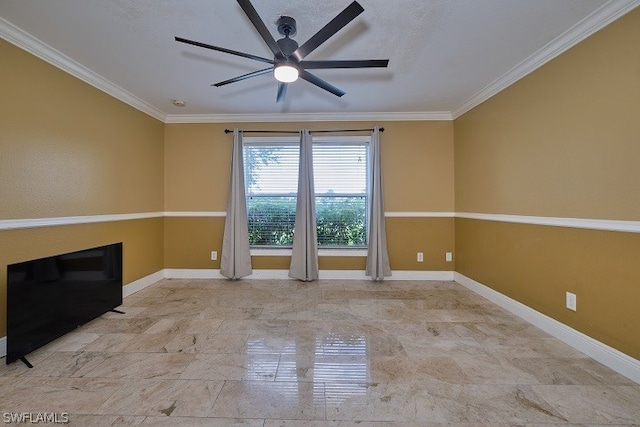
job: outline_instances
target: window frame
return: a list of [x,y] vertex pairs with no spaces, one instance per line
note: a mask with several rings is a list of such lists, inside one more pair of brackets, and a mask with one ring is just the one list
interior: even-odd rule
[[[365,222],[366,244],[356,246],[336,245],[332,246],[318,245],[318,251],[319,255],[328,254],[335,256],[365,256],[368,249],[368,239],[370,223],[370,215],[369,208],[371,193],[371,160],[370,151],[371,135],[365,135],[356,136],[332,135],[314,136],[312,133],[312,142],[314,146],[319,145],[362,145],[366,147],[366,158],[365,179],[366,187],[364,195],[366,201],[365,206]],[[253,146],[266,145],[299,145],[300,141],[299,136],[291,137],[287,136],[283,137],[273,136],[260,136],[254,137],[248,136],[243,138],[243,153],[245,145]],[[288,245],[250,245],[251,255],[263,256],[282,255],[291,254],[292,246]],[[351,193],[341,193],[337,196],[352,197]],[[315,198],[324,196],[315,193]],[[290,197],[291,193],[280,195]],[[271,196],[277,197],[278,193]],[[245,182],[245,191],[247,190]],[[247,194],[247,203],[249,197]]]

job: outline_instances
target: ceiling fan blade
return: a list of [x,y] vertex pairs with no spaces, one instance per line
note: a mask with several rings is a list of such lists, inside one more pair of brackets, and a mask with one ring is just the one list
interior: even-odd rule
[[250,78],[266,74],[272,72],[273,68],[271,67],[256,71],[239,76],[235,77],[231,79],[216,83],[211,85],[218,87]]
[[364,11],[361,5],[354,0],[352,3],[308,40],[295,51],[293,52],[293,56],[299,61],[300,61],[319,46],[327,40]]
[[279,82],[278,87],[276,101],[277,104],[285,100],[288,84],[283,82]]
[[339,97],[341,97],[346,93],[325,81],[301,68],[299,71],[299,77],[329,92],[330,92]]
[[274,38],[267,28],[266,26],[249,0],[236,0],[241,7],[256,29],[270,49],[276,57],[284,58],[284,55],[282,51]]
[[302,61],[298,64],[305,69],[324,69],[347,68],[383,68],[388,66],[389,59],[383,60],[334,60],[312,61]]
[[242,52],[232,50],[220,47],[199,42],[179,37],[175,37],[175,40],[178,42],[184,43],[196,46],[214,50],[254,60],[271,64],[274,64],[274,60],[265,58]]

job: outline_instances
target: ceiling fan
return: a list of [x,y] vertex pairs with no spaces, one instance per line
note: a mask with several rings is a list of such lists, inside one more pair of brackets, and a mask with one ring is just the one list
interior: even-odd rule
[[332,60],[308,61],[303,59],[365,10],[357,1],[353,2],[308,40],[300,46],[296,41],[290,38],[296,34],[296,21],[290,16],[281,16],[277,22],[278,33],[285,37],[276,41],[273,37],[249,0],[236,0],[274,55],[273,59],[266,58],[179,37],[175,37],[175,41],[222,52],[270,64],[269,67],[213,84],[218,87],[273,72],[278,84],[276,102],[284,101],[288,85],[299,77],[339,97],[346,93],[306,70],[311,69],[364,68],[383,68],[388,66],[389,59],[363,60]]

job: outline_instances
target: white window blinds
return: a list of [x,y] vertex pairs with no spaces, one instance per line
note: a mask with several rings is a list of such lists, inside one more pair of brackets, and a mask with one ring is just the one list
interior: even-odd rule
[[[313,159],[318,245],[324,247],[366,247],[367,229],[367,208],[368,186],[367,180],[368,158],[368,145],[366,139],[360,138],[356,141],[347,137],[314,138]],[[246,195],[249,221],[249,238],[251,246],[292,246],[294,230],[299,152],[299,143],[290,138],[246,138],[244,150]]]

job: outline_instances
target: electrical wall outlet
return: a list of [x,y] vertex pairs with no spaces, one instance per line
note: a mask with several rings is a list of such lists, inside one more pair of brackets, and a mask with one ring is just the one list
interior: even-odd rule
[[566,292],[566,308],[575,311],[577,311],[577,299],[576,294],[568,292]]
[[417,252],[417,262],[423,262],[424,260],[423,252]]
[[447,262],[451,262],[452,260],[452,252],[446,252],[445,257],[445,258]]
[[216,251],[211,251],[211,260],[213,261],[217,260],[218,256],[218,252]]

